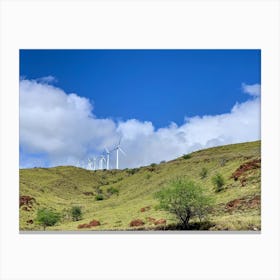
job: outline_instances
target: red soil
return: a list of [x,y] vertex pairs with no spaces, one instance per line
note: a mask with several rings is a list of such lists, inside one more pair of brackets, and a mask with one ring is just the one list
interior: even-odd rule
[[255,197],[251,198],[241,198],[233,200],[228,202],[225,207],[226,211],[231,212],[235,210],[242,210],[245,208],[258,208],[260,205],[261,204],[260,195],[256,195]]
[[97,220],[93,220],[88,224],[92,227],[99,226],[100,224],[101,223]]
[[156,225],[165,225],[166,224],[166,220],[164,219],[160,219],[156,221],[153,223]]
[[232,178],[236,181],[246,172],[250,170],[256,169],[260,168],[261,159],[254,159],[254,160],[247,162],[239,166],[239,168],[232,174],[231,178]]
[[130,227],[140,226],[145,224],[141,219],[137,219],[130,222]]
[[78,225],[78,227],[76,228],[80,229],[85,228],[89,228],[97,226],[101,225],[100,224],[100,222],[96,220],[92,220],[89,224],[82,224]]
[[140,211],[143,212],[147,211],[151,209],[151,206],[147,206],[142,208],[141,207]]
[[22,205],[26,205],[27,206],[32,207],[33,203],[37,203],[36,202],[35,198],[34,198],[30,196],[20,196],[19,203],[20,208]]

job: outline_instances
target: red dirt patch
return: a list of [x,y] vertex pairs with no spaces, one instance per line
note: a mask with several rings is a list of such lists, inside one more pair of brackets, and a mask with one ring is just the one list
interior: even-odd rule
[[78,227],[76,228],[80,229],[85,228],[89,228],[97,226],[101,225],[100,224],[100,222],[96,220],[92,220],[89,224],[82,224],[78,225]]
[[247,203],[248,203],[249,208],[256,208],[260,206],[261,202],[261,200],[260,195],[258,195],[248,201]]
[[86,228],[90,228],[90,225],[85,223],[86,224],[82,224],[78,225],[77,229],[78,228],[79,229]]
[[92,227],[101,225],[99,224],[101,223],[97,220],[93,220],[88,224]]
[[247,162],[239,166],[239,168],[232,174],[231,178],[232,178],[236,181],[246,172],[250,170],[257,169],[261,167],[261,159],[254,159],[254,160]]
[[242,187],[244,187],[246,184],[247,183],[246,172],[251,170],[260,168],[261,166],[261,159],[255,159],[251,161],[249,161],[239,166],[239,168],[234,172],[230,178],[233,178],[236,182],[239,178]]
[[37,203],[36,202],[35,198],[34,198],[30,196],[20,196],[19,203],[20,208],[22,205],[26,205],[27,206],[32,207],[33,203]]
[[140,226],[145,224],[141,219],[137,219],[130,222],[130,227]]
[[145,212],[151,209],[151,206],[147,206],[140,209],[141,212]]
[[256,195],[255,197],[251,198],[241,198],[230,201],[226,204],[225,209],[226,211],[231,212],[235,210],[243,210],[246,208],[258,208],[260,205],[261,204],[260,195]]
[[165,225],[166,224],[166,220],[164,219],[160,219],[156,221],[153,223],[156,225]]

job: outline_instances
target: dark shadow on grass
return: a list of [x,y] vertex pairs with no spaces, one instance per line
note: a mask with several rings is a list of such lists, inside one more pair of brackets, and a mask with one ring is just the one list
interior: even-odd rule
[[190,223],[188,229],[184,228],[181,224],[177,224],[161,225],[154,227],[150,228],[144,227],[139,227],[131,229],[131,231],[187,231],[208,230],[216,225],[215,224],[209,221],[206,221],[199,223],[200,222]]

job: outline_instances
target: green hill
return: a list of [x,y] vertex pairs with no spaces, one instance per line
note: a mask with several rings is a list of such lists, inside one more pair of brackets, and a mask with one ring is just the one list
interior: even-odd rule
[[[177,220],[173,215],[157,208],[158,202],[153,195],[161,189],[167,187],[172,179],[184,177],[191,179],[204,186],[209,194],[215,198],[214,208],[209,215],[208,227],[198,224],[196,220],[192,221],[194,229],[223,230],[261,230],[261,222],[260,195],[261,194],[260,141],[217,147],[198,151],[171,161],[133,169],[117,170],[103,170],[91,171],[71,166],[62,166],[51,168],[20,169],[20,230],[43,230],[35,221],[37,210],[44,207],[51,208],[60,213],[61,219],[59,223],[54,226],[49,226],[45,230],[61,230],[68,231],[97,230],[172,229],[176,228]],[[225,185],[223,190],[215,193],[212,177],[218,173],[222,174],[225,179]],[[82,219],[78,221],[72,221],[69,210],[74,206],[80,206],[83,214]],[[130,227],[130,221],[139,219],[145,224],[138,227]],[[155,220],[166,219],[166,224],[156,225]],[[86,226],[93,220],[99,221],[100,225]],[[207,171],[204,179],[201,173],[203,167]]]

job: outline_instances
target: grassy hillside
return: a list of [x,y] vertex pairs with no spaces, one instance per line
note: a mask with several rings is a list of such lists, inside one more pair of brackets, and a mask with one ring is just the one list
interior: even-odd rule
[[[215,198],[214,208],[209,215],[209,223],[204,227],[199,225],[193,220],[193,228],[198,229],[221,230],[260,230],[261,226],[260,203],[261,186],[260,151],[260,141],[212,148],[198,151],[171,161],[136,169],[114,170],[104,170],[90,171],[70,166],[46,168],[20,169],[20,230],[43,230],[35,221],[37,210],[44,207],[52,208],[61,214],[62,218],[57,225],[49,227],[45,230],[97,230],[172,229],[176,228],[177,221],[175,217],[169,213],[158,209],[158,202],[154,197],[155,192],[167,186],[173,178],[184,177],[191,179],[204,186],[209,194]],[[220,192],[215,192],[211,178],[217,173],[222,174],[225,179],[225,188]],[[72,221],[69,210],[73,206],[81,206],[83,214],[82,220]],[[88,224],[92,219],[100,222],[99,226],[77,229],[80,224]],[[130,227],[130,221],[140,218],[144,224],[138,227]],[[153,220],[166,219],[166,225],[155,225]],[[201,178],[201,168],[207,168],[207,174],[205,178]]]

